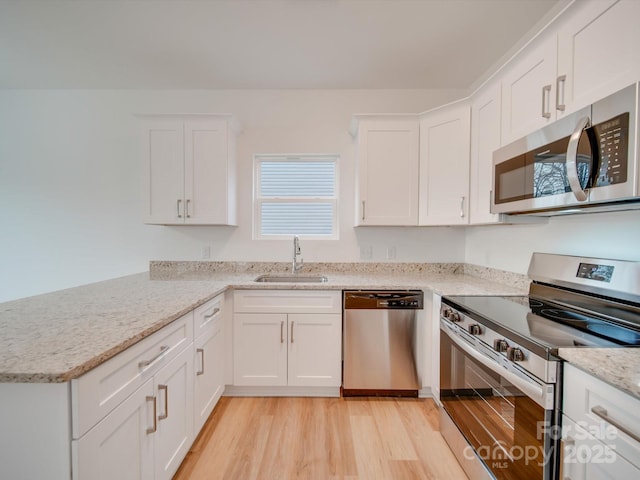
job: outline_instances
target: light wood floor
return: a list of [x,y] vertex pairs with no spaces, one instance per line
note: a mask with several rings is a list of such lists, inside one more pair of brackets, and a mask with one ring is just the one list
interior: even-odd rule
[[175,480],[224,479],[242,480],[335,479],[392,479],[396,480],[425,479],[462,480],[467,478],[439,433],[437,409],[432,400],[375,398],[244,398],[223,397],[220,401],[174,478]]

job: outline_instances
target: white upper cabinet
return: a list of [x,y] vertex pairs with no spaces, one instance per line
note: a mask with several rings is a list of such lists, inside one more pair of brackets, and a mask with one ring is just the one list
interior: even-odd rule
[[640,3],[636,0],[584,0],[576,3],[561,22],[558,29],[558,49],[559,103],[566,106],[565,113],[574,111],[629,85],[640,78],[640,29],[637,24],[640,14]]
[[351,133],[358,136],[356,212],[356,226],[372,225],[381,226],[388,225],[409,226],[418,224],[418,180],[419,158],[419,135],[418,118],[414,115],[363,115],[354,117],[354,126]]
[[500,222],[499,215],[490,213],[490,208],[492,189],[492,162],[493,152],[501,146],[501,86],[499,82],[491,85],[474,95],[471,106],[471,148],[469,198],[469,224],[486,224]]
[[142,115],[145,154],[144,159],[144,222],[151,224],[236,225],[235,135],[238,128],[230,115]]
[[502,143],[506,144],[542,127],[556,119],[556,78],[557,44],[555,35],[549,35],[547,39],[542,39],[536,46],[517,58],[507,69],[502,78]]
[[502,145],[507,144],[540,128],[560,117],[590,104],[640,79],[640,31],[636,24],[640,14],[640,3],[636,0],[582,0],[575,2],[530,45],[507,66],[502,77]]
[[459,225],[468,224],[469,194],[469,152],[470,130],[470,108],[467,101],[461,101],[424,114],[420,117],[419,225]]

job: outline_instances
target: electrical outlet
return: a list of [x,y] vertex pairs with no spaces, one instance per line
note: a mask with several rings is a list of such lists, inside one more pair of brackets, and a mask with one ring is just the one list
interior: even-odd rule
[[396,258],[396,247],[394,246],[392,246],[387,248],[387,259],[391,260]]
[[369,245],[370,246],[362,246],[360,249],[360,258],[363,260],[371,259],[373,255],[373,247]]
[[211,255],[211,247],[209,246],[203,246],[202,249],[202,259],[210,259]]

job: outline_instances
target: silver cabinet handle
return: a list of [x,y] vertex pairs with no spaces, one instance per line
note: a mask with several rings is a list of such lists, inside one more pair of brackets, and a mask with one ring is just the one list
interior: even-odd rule
[[182,200],[180,199],[178,199],[177,202],[177,216],[178,218],[182,218],[181,211],[181,204]]
[[212,312],[212,313],[205,315],[204,316],[205,319],[209,319],[216,315],[216,314],[220,312],[220,308],[216,307]]
[[191,201],[192,200],[188,199],[186,200],[185,213],[186,218],[190,218],[191,216],[189,212],[189,206]]
[[550,85],[545,85],[542,89],[542,117],[548,119],[551,117],[550,109],[547,108],[547,107],[552,86]]
[[201,369],[198,371],[196,373],[197,376],[202,375],[205,373],[204,358],[204,349],[200,348],[198,348],[197,350],[196,348],[196,353],[201,355]]
[[284,321],[281,321],[280,331],[281,335],[281,343],[284,343]]
[[462,196],[460,202],[460,217],[463,218],[464,218],[464,204],[465,196]]
[[[556,80],[556,110],[563,111],[566,109],[565,100],[565,95],[566,75],[559,75]],[[562,92],[562,103],[560,103],[560,96],[561,98],[560,92]],[[562,84],[562,89],[561,87]]]
[[164,345],[160,347],[160,352],[152,358],[148,360],[141,361],[137,364],[139,369],[143,369],[147,368],[152,364],[157,361],[169,351],[170,347],[168,345]]
[[640,442],[640,435],[637,434],[617,421],[608,416],[608,412],[604,407],[600,406],[595,406],[591,408],[591,412],[606,422],[617,428],[620,431],[624,433],[630,437],[637,442]]
[[294,323],[295,322],[291,321],[291,336],[290,340],[293,345],[294,342]]
[[155,396],[146,396],[146,401],[148,402],[152,401],[153,403],[153,427],[149,428],[147,428],[146,432],[147,436],[149,434],[155,433],[157,430],[157,401]]
[[587,198],[587,192],[583,190],[578,177],[578,172],[577,153],[579,141],[583,131],[590,126],[590,120],[588,116],[586,116],[579,119],[575,129],[571,136],[567,149],[566,162],[566,168],[569,185],[575,197],[579,201],[585,201]]
[[168,410],[168,385],[158,385],[158,391],[164,390],[165,400],[165,407],[164,414],[158,416],[158,420],[163,420],[167,418],[169,413]]
[[362,221],[366,220],[365,219],[365,202],[363,199],[362,204]]

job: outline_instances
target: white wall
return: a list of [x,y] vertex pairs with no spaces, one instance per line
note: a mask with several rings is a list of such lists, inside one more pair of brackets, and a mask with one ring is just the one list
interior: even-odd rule
[[465,262],[520,273],[526,274],[532,252],[552,253],[640,261],[640,211],[627,211],[625,212],[585,214],[551,217],[546,224],[513,225],[477,227],[469,227],[466,233]]
[[[0,92],[0,301],[26,296],[147,270],[149,259],[199,260],[203,246],[211,246],[213,260],[289,261],[291,248],[289,241],[251,241],[251,216],[252,154],[257,153],[340,153],[340,241],[302,241],[303,255],[306,261],[360,261],[361,247],[372,250],[372,260],[385,260],[387,247],[396,247],[397,261],[465,261],[465,229],[445,228],[353,228],[354,210],[355,143],[347,132],[352,113],[407,113],[423,111],[462,96],[462,92],[417,90],[351,91],[70,91],[6,90]],[[240,203],[238,227],[166,227],[141,224],[140,185],[140,156],[134,113],[234,113],[245,128],[238,141],[238,172]]]

